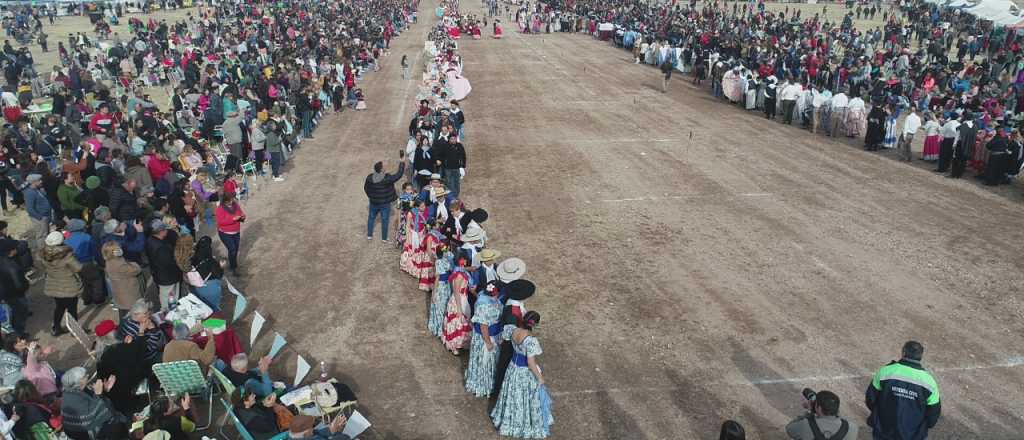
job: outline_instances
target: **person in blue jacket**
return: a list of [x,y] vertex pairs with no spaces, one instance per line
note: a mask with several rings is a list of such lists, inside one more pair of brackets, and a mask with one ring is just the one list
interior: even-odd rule
[[901,359],[883,366],[874,376],[866,391],[866,405],[870,411],[867,423],[872,428],[873,440],[923,440],[927,438],[928,430],[936,425],[940,417],[941,411],[940,392],[935,380],[922,364],[924,347],[920,342],[908,341],[903,346]]

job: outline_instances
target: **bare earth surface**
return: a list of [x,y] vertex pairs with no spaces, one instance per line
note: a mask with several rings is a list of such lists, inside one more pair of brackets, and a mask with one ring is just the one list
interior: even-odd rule
[[[486,225],[493,249],[524,259],[540,291],[528,304],[544,316],[537,333],[545,352],[538,358],[555,399],[554,439],[709,439],[727,417],[742,421],[754,438],[782,438],[782,426],[799,412],[799,390],[805,386],[836,391],[844,401],[844,414],[863,425],[863,392],[873,371],[896,356],[904,340],[919,339],[942,390],[944,414],[933,439],[1020,439],[1024,401],[1024,308],[1021,300],[1024,270],[1021,186],[992,191],[968,181],[952,180],[828,139],[775,123],[716,101],[680,74],[662,95],[657,69],[629,64],[627,53],[583,35],[522,36],[507,30],[505,39],[460,42],[473,92],[465,103],[469,165],[462,198],[491,212]],[[249,220],[241,242],[246,277],[236,284],[256,301],[274,329],[292,336],[274,371],[287,381],[297,351],[354,386],[381,439],[496,438],[482,399],[471,398],[462,389],[463,360],[452,357],[425,331],[426,297],[399,268],[395,245],[365,240],[366,200],[360,184],[374,161],[385,160],[392,171],[414,105],[415,83],[401,80],[398,60],[406,53],[417,67],[433,5],[425,2],[420,22],[396,41],[381,70],[362,83],[371,109],[327,118],[313,141],[303,144],[284,183],[264,183],[246,205]],[[255,352],[266,351],[270,338],[262,337]],[[51,309],[37,306],[37,319]]]

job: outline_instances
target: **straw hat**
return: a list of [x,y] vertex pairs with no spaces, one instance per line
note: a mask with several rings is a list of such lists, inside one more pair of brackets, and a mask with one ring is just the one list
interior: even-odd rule
[[478,228],[474,228],[468,230],[461,235],[461,240],[464,242],[480,241],[483,237],[482,230]]
[[524,261],[516,257],[512,257],[504,260],[499,264],[496,270],[497,278],[501,281],[507,283],[520,279],[526,272],[526,266]]
[[501,255],[500,252],[492,249],[485,249],[480,252],[479,259],[482,262],[487,262],[492,261],[496,259]]

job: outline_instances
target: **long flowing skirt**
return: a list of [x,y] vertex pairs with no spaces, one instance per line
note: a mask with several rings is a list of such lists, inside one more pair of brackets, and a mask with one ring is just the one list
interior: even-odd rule
[[445,319],[442,338],[446,348],[453,351],[465,348],[469,341],[471,332],[470,319],[465,315],[464,310],[469,310],[468,299],[464,294],[453,293],[450,297],[446,307],[445,315]]
[[436,287],[433,292],[432,299],[429,309],[427,327],[431,334],[439,337],[443,337],[444,331],[443,332],[447,305],[452,295],[450,283],[438,281]]
[[848,109],[845,116],[844,131],[847,137],[859,137],[865,132],[867,120],[865,111],[862,109]]
[[885,124],[885,137],[883,141],[883,148],[891,149],[896,148],[898,139],[896,133],[896,118],[887,118]]
[[937,160],[939,156],[942,137],[941,135],[927,136],[925,139],[923,151],[923,159],[927,161],[933,161]]
[[399,249],[403,249],[404,243],[406,241],[407,231],[407,224],[408,220],[405,212],[402,212],[402,214],[399,218],[398,227],[396,233],[396,244]]
[[470,345],[470,356],[468,365],[465,375],[465,387],[467,392],[477,397],[485,397],[489,396],[493,388],[496,361],[499,350],[499,346],[496,343],[489,352],[481,334],[473,332]]
[[756,108],[756,97],[757,93],[756,89],[748,89],[745,94],[745,108],[748,110],[752,110]]
[[511,437],[533,439],[544,438],[549,435],[549,427],[545,426],[543,419],[538,391],[539,383],[536,378],[527,367],[520,367],[510,363],[503,382],[497,403],[491,413],[491,418],[500,435]]

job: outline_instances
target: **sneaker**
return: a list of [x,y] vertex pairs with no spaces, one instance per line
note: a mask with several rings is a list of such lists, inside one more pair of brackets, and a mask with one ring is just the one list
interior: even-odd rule
[[283,182],[285,179],[283,177],[279,176],[273,178],[273,181],[278,182]]
[[366,237],[368,241],[372,240],[373,239],[372,236],[368,236]]
[[381,241],[385,243],[389,242],[388,241],[388,239],[384,238],[382,238]]

